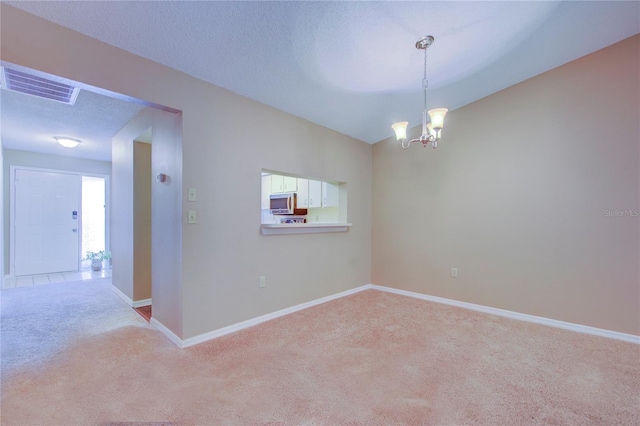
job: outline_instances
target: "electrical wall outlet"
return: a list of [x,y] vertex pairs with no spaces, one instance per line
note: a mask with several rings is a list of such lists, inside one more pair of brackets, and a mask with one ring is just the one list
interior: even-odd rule
[[260,276],[259,283],[259,287],[262,288],[266,287],[266,276]]
[[451,268],[451,277],[453,278],[457,278],[458,276],[458,269],[456,268]]

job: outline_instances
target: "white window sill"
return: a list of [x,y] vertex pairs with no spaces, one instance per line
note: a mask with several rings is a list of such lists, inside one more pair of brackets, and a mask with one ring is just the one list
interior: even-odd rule
[[287,234],[321,233],[340,232],[345,232],[353,225],[350,223],[292,223],[288,224],[261,224],[261,233],[264,235]]

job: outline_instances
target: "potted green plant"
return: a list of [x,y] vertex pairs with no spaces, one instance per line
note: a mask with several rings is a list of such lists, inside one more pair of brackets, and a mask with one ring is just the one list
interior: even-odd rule
[[101,251],[95,252],[91,251],[87,251],[84,260],[91,260],[91,269],[94,271],[100,271],[103,265],[103,261],[111,258],[111,252],[102,250]]

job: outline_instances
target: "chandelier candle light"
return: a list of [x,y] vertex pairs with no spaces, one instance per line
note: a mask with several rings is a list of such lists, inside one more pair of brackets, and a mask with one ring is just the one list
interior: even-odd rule
[[[409,148],[410,144],[416,142],[421,142],[425,148],[429,142],[435,150],[437,147],[440,138],[445,116],[448,110],[447,108],[437,108],[427,111],[427,90],[428,86],[427,75],[427,49],[434,41],[434,36],[424,36],[416,42],[415,48],[424,50],[424,76],[422,82],[424,97],[424,104],[422,124],[422,133],[420,138],[413,139],[407,142],[406,137],[408,122],[406,121],[394,123],[392,127],[396,135],[397,140],[401,142],[401,146],[405,149]],[[430,122],[427,124],[427,114],[430,118]]]

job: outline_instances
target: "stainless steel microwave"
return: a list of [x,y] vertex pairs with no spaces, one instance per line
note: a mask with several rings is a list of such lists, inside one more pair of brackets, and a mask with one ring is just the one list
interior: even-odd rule
[[307,209],[301,209],[297,208],[297,193],[282,193],[280,194],[270,194],[270,210],[271,214],[278,215],[307,215]]

